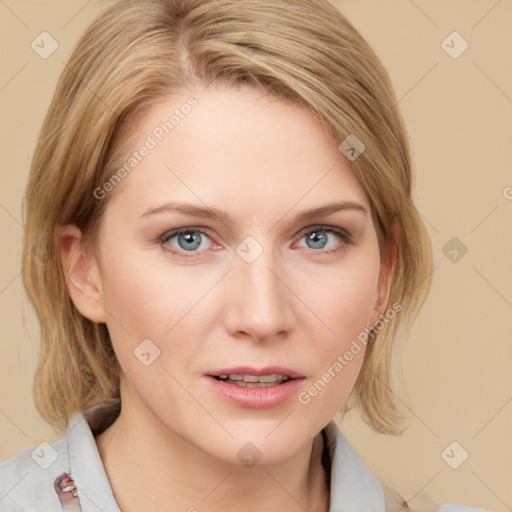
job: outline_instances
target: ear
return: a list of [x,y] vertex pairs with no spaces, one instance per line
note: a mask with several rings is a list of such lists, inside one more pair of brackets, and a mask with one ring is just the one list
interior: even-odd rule
[[73,225],[65,225],[58,229],[57,237],[60,259],[66,279],[66,286],[72,301],[79,312],[91,321],[105,324],[107,315],[103,303],[103,296],[101,278],[97,261],[91,249],[86,247],[84,239],[79,228]]
[[392,239],[390,242],[388,261],[381,259],[379,277],[377,287],[377,296],[375,306],[372,315],[371,325],[374,325],[379,320],[380,315],[384,314],[388,303],[391,287],[393,272],[396,264],[399,235],[397,224],[395,223],[392,228]]

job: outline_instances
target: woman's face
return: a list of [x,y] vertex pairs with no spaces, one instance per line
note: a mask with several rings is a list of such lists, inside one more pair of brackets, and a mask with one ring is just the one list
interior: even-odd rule
[[[96,195],[108,202],[90,275],[98,290],[104,316],[118,359],[126,375],[122,400],[137,402],[161,426],[209,454],[239,464],[246,454],[261,457],[261,463],[274,463],[289,457],[307,443],[331,420],[347,399],[362,365],[365,346],[360,335],[378,320],[387,299],[387,285],[367,196],[346,160],[318,122],[297,105],[265,95],[253,88],[208,88],[203,93],[181,95],[153,107],[136,128],[122,181],[113,188],[106,185]],[[251,375],[242,385],[234,383],[243,375]],[[263,374],[265,383],[247,382]],[[231,376],[232,380],[221,382],[219,374]]]

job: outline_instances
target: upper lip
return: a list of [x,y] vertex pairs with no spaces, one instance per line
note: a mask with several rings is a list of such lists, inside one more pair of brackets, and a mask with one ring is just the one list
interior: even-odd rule
[[240,366],[238,367],[233,367],[209,371],[205,374],[209,376],[214,376],[234,374],[260,376],[276,374],[290,377],[291,378],[304,378],[305,376],[299,372],[282,366],[269,366],[260,368],[256,368],[247,366]]

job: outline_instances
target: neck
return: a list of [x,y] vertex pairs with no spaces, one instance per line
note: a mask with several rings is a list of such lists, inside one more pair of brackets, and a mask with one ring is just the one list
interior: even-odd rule
[[125,512],[147,509],[155,511],[178,512],[211,512],[220,510],[224,512],[282,510],[290,512],[329,512],[329,485],[322,462],[324,445],[322,433],[317,434],[315,438],[287,460],[275,464],[261,465],[257,464],[249,468],[241,464],[231,464],[203,451],[163,425],[141,403],[123,398],[121,413],[115,422],[107,429],[96,437],[96,443],[116,500],[121,510]]

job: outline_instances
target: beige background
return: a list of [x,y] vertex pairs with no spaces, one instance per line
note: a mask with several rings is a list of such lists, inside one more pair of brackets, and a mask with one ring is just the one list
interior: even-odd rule
[[[512,510],[512,381],[510,368],[512,361],[512,223],[512,69],[509,58],[512,47],[512,4],[510,0],[472,1],[379,1],[343,0],[335,2],[368,40],[391,74],[412,137],[417,169],[416,201],[430,232],[436,257],[433,290],[399,358],[403,379],[395,394],[409,406],[410,428],[399,438],[373,434],[354,413],[343,420],[342,428],[359,453],[382,481],[398,490],[413,510],[430,510],[433,502],[454,501],[499,511]],[[80,33],[100,9],[111,2],[89,1],[28,1],[0,0],[1,75],[0,79],[1,159],[0,221],[2,230],[0,260],[0,312],[2,324],[0,351],[0,459],[8,458],[23,448],[58,439],[38,415],[32,402],[31,386],[38,350],[38,325],[22,290],[20,258],[22,230],[20,204],[35,141],[61,69]],[[45,60],[31,48],[31,42],[45,30],[57,40],[59,48]],[[469,453],[469,457],[457,470],[449,467],[440,454],[454,440]],[[455,30],[470,44],[467,50],[455,60],[445,52],[440,43]],[[455,263],[442,253],[444,245],[455,236],[467,247],[467,253]],[[452,53],[461,48],[461,41],[449,37]],[[461,448],[454,449],[453,461],[460,457]]]

